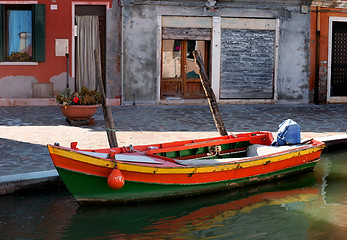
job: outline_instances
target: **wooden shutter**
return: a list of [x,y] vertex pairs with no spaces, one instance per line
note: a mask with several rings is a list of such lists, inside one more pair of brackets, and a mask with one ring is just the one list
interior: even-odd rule
[[267,30],[222,29],[221,70],[221,84],[220,97],[231,99],[239,98],[254,99],[259,98],[270,99],[274,97],[274,80],[275,58],[275,31]]
[[164,27],[162,30],[162,38],[165,39],[183,40],[187,39],[192,40],[201,40],[210,41],[211,39],[212,33],[212,29],[204,28],[174,28]]
[[4,24],[4,7],[1,3],[0,6],[0,62],[5,60],[5,47]]
[[44,62],[45,60],[45,5],[43,4],[34,4],[33,6],[32,4],[33,20],[33,32],[34,36],[33,41],[33,61],[38,62]]

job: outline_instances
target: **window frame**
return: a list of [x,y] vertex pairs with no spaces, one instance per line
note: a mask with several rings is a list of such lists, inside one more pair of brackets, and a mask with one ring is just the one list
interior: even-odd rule
[[[37,65],[38,62],[45,62],[45,4],[0,4],[0,36],[2,44],[0,46],[0,65]],[[6,18],[7,14],[4,12],[8,9],[31,9],[32,13],[32,58],[31,62],[14,62],[6,61],[7,49],[7,28],[6,26],[7,22]]]
[[[6,61],[7,56],[8,56],[9,50],[8,36],[9,32],[8,25],[8,10],[30,10],[32,15],[31,17],[32,21],[31,32],[33,35],[33,13],[32,6],[28,4],[24,4],[18,5],[20,4],[15,5],[11,4],[8,4],[4,6],[4,14],[3,18],[4,24],[4,33],[3,40],[5,41],[4,54],[5,54],[4,59],[6,62],[11,62],[13,61]],[[34,57],[34,52],[32,49],[32,55],[29,60],[30,61],[22,61],[25,62],[32,62],[32,61]],[[32,38],[32,46],[34,45],[33,40]]]

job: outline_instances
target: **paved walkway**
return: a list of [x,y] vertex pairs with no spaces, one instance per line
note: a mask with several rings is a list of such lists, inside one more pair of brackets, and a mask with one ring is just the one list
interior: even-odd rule
[[[100,107],[95,116],[95,125],[78,127],[68,125],[58,107],[0,107],[0,177],[4,179],[7,175],[29,173],[54,169],[45,144],[58,142],[63,146],[68,146],[71,141],[79,141],[78,148],[107,148],[108,144],[103,119],[102,109]],[[111,108],[114,116],[117,132],[118,144],[122,146],[133,144],[146,144],[203,137],[218,136],[208,104],[201,106],[119,106]],[[332,105],[220,105],[221,113],[228,132],[266,131],[277,132],[278,126],[281,122],[289,118],[293,119],[301,125],[302,133],[302,138],[320,137],[346,133],[347,127],[347,104],[334,104]]]

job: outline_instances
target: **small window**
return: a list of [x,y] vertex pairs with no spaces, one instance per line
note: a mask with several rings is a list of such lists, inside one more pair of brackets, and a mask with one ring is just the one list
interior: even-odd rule
[[32,61],[32,12],[31,8],[27,9],[22,7],[7,7],[5,13],[5,22],[6,26],[5,30],[6,38],[5,42],[6,44],[6,61],[15,62],[21,62]]
[[27,4],[5,5],[0,4],[0,43],[0,61],[13,62],[29,62],[27,61],[41,62],[45,61],[45,4],[33,4],[35,5]]

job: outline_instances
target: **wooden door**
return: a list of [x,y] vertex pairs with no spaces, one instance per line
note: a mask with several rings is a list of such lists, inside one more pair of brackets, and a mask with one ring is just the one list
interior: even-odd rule
[[187,99],[206,98],[199,77],[199,70],[195,62],[193,55],[193,50],[200,50],[202,56],[203,56],[206,67],[208,70],[209,62],[209,41],[185,40],[163,40],[162,55],[162,67],[161,90],[161,98],[180,98]]
[[101,70],[102,78],[104,86],[106,86],[106,46],[106,17],[104,16],[99,16],[99,25],[100,43],[100,48],[101,66]]

